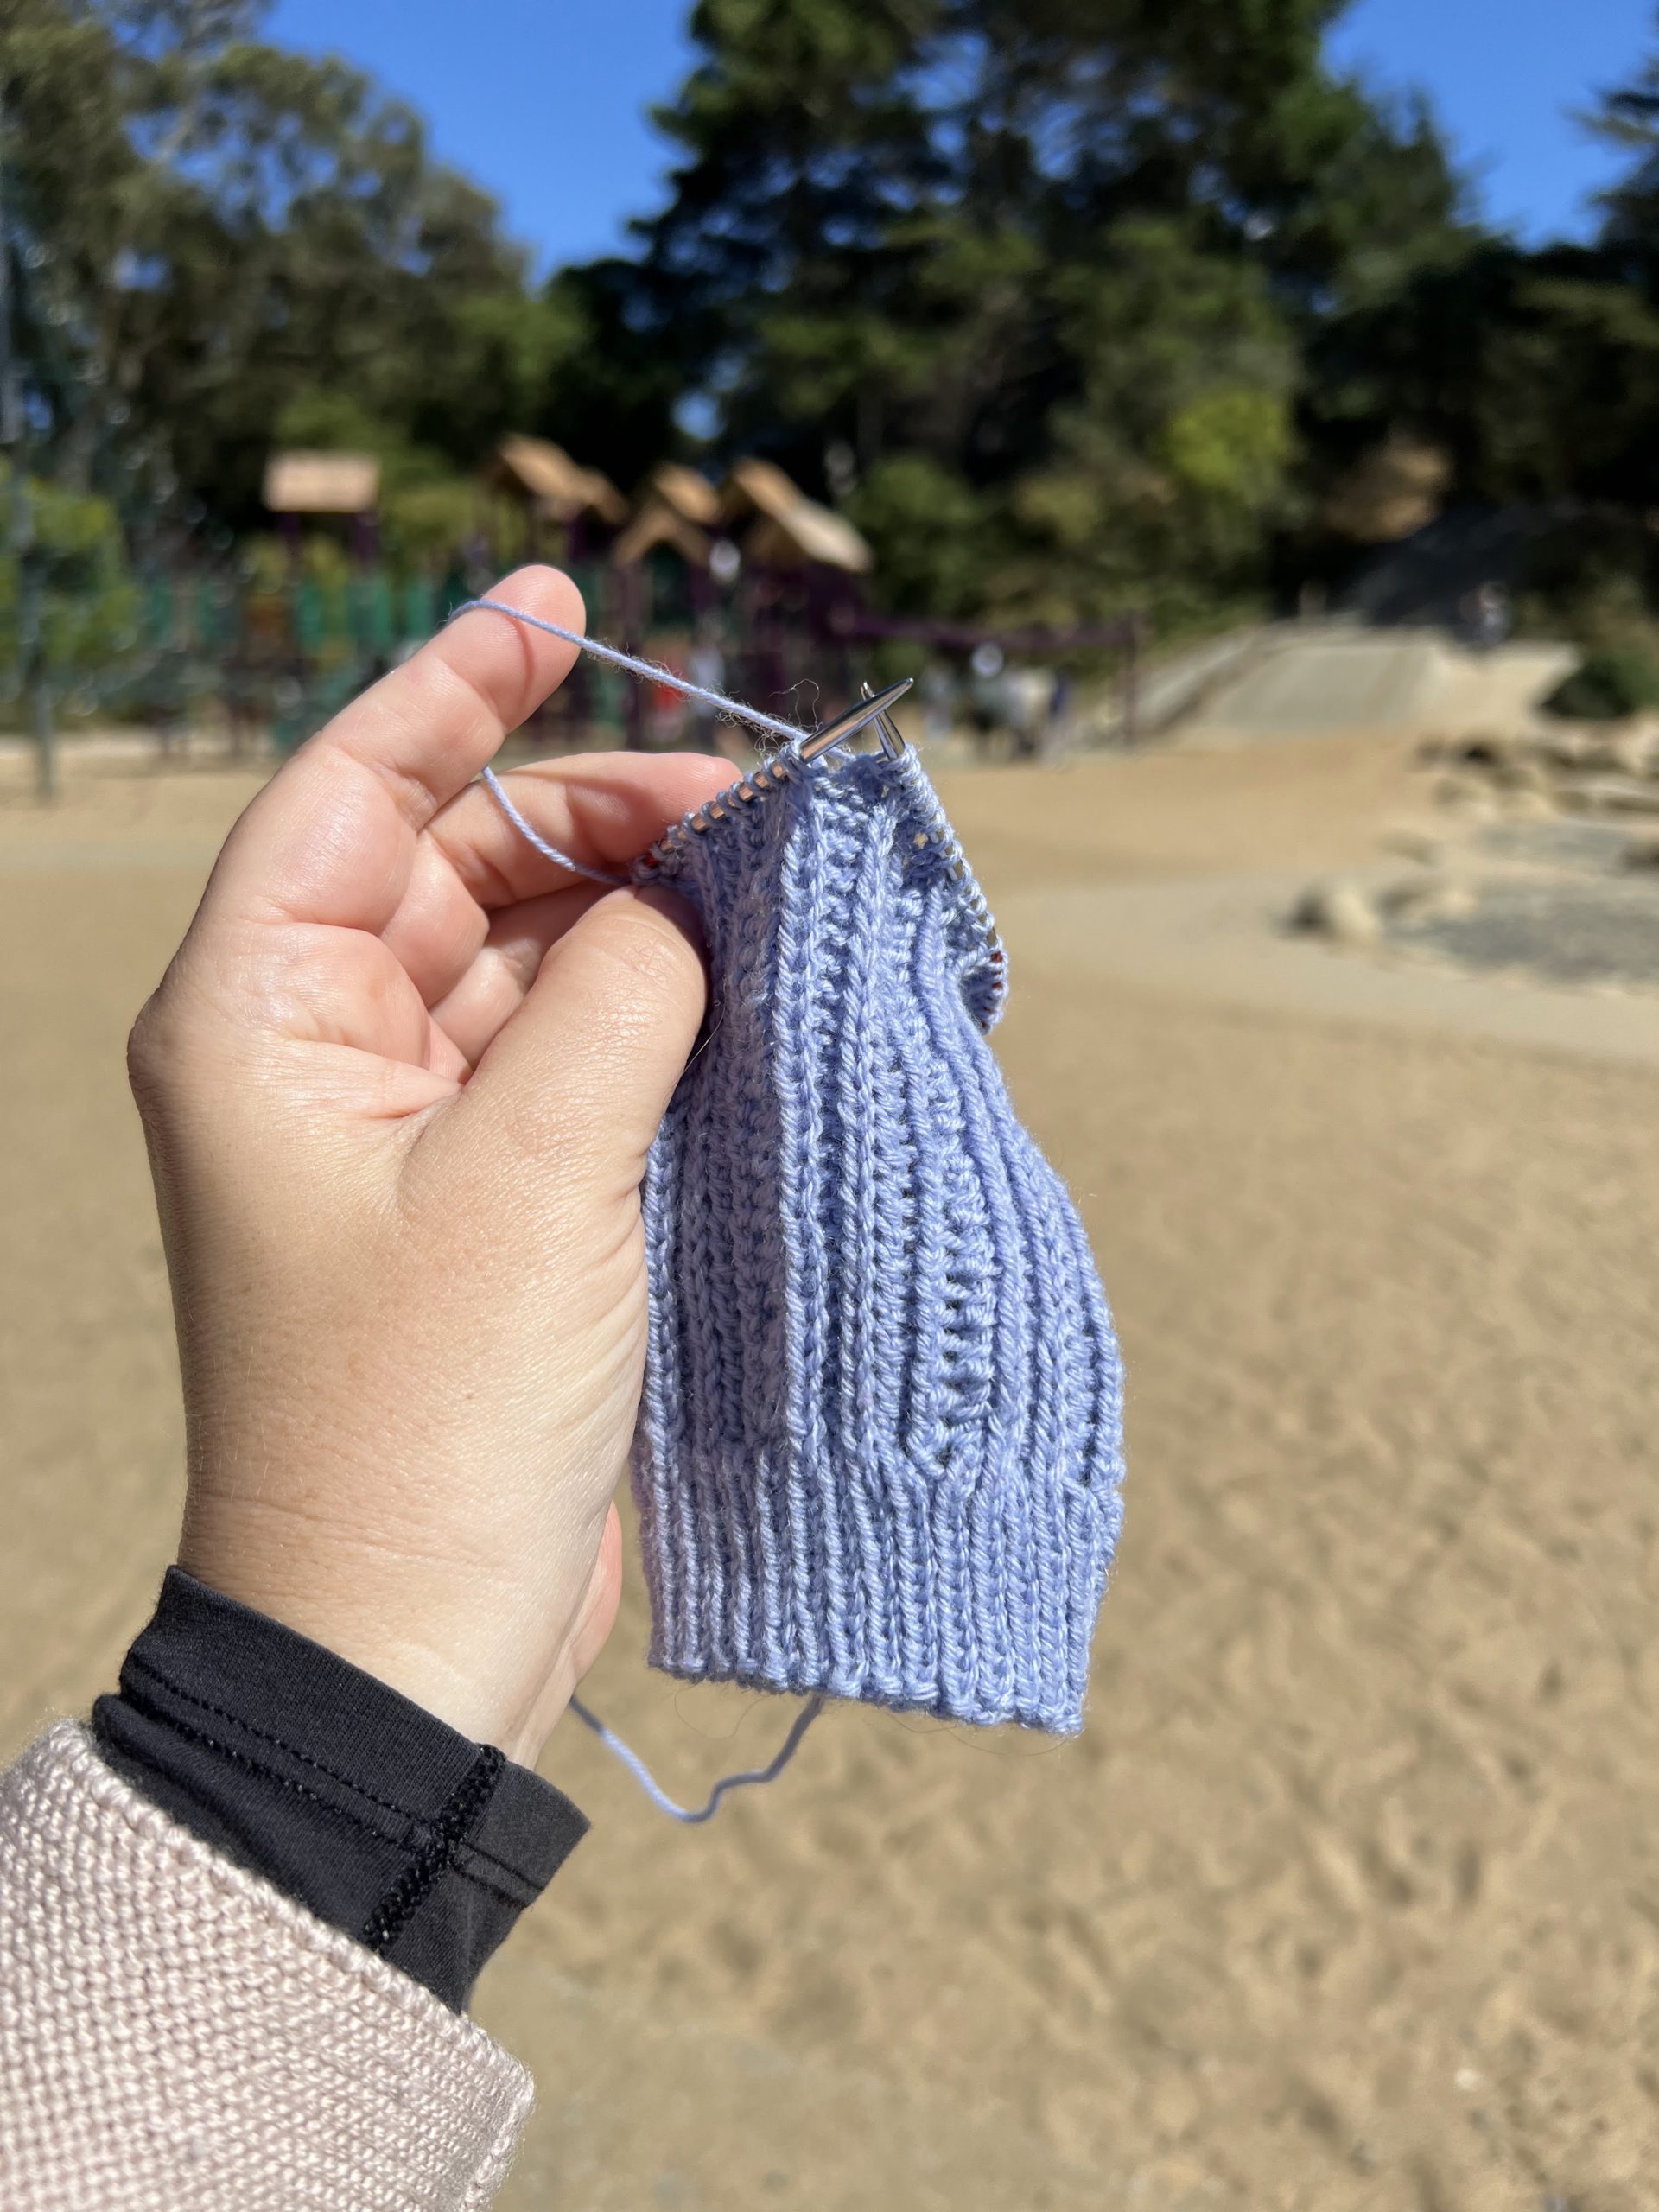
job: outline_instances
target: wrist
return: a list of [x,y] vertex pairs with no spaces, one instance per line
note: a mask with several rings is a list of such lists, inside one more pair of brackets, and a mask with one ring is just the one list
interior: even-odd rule
[[126,1655],[119,1695],[99,1700],[92,1722],[102,1756],[135,1787],[205,1841],[460,2007],[483,1965],[582,1833],[586,1822],[559,1791],[308,1638],[175,1570],[167,1575],[154,1618]]
[[520,1764],[533,1764],[557,1713],[541,1725],[535,1685],[505,1676],[494,1637],[479,1649],[481,1604],[467,1607],[469,1621],[455,1604],[456,1574],[435,1575],[430,1564],[391,1559],[379,1548],[334,1543],[326,1570],[311,1561],[300,1568],[277,1545],[252,1543],[224,1516],[191,1514],[180,1547],[177,1565],[200,1583],[300,1635],[384,1684],[462,1735],[493,1746]]

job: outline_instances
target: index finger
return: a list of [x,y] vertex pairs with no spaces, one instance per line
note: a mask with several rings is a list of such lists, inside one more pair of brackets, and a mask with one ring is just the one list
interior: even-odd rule
[[[577,657],[577,647],[505,613],[480,608],[458,618],[335,717],[318,740],[371,769],[390,788],[417,831],[491,760],[504,739],[561,683]],[[575,584],[561,571],[538,565],[518,570],[486,595],[579,633],[585,630],[584,606]]]
[[[283,766],[238,821],[214,870],[208,907],[379,931],[391,919],[407,886],[417,835],[495,753],[504,739],[556,687],[576,658],[577,647],[502,614],[478,612],[454,621],[339,714]],[[516,571],[491,594],[575,632],[583,629],[583,605],[575,584],[559,571],[539,565]]]

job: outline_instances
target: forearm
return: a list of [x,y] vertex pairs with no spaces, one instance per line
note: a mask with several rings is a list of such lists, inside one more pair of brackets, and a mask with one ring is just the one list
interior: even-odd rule
[[199,1838],[424,1984],[453,2008],[464,2007],[480,1968],[586,1831],[583,1817],[562,1793],[492,1748],[472,1741],[383,1683],[276,1622],[172,1570],[153,1619],[126,1655],[119,1695],[99,1700],[92,1719],[97,1747],[106,1762]]
[[100,1700],[92,1731],[63,1723],[0,1777],[0,2006],[9,2023],[0,2070],[0,2199],[18,2212],[98,2206],[99,2212],[184,2212],[267,2201],[454,2208],[486,2205],[504,2171],[531,2099],[524,2070],[458,2013],[479,1967],[583,1831],[582,1817],[557,1792],[287,1630],[175,1575],[124,1668],[122,1695]]

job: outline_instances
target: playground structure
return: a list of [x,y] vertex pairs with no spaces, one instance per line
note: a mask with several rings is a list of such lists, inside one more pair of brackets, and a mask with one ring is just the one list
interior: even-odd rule
[[[518,559],[550,559],[566,568],[582,589],[592,632],[710,688],[733,691],[810,725],[822,703],[851,696],[879,648],[901,638],[925,647],[938,670],[975,656],[1113,654],[1121,671],[1126,734],[1132,734],[1140,624],[1133,618],[1086,630],[1020,632],[880,615],[869,605],[872,549],[845,518],[806,496],[772,462],[741,459],[720,486],[682,463],[660,464],[630,502],[610,480],[544,439],[505,437],[479,478],[474,528],[440,573],[397,573],[382,556],[376,510],[380,469],[372,455],[309,452],[274,453],[264,484],[277,536],[257,565],[227,545],[219,556],[156,569],[100,596],[74,575],[33,580],[33,652],[20,629],[10,671],[0,663],[0,708],[34,729],[42,795],[54,791],[59,734],[112,725],[150,731],[163,759],[206,732],[234,757],[291,749]],[[691,720],[669,688],[637,685],[584,660],[532,721],[536,747],[713,745],[713,723]]]

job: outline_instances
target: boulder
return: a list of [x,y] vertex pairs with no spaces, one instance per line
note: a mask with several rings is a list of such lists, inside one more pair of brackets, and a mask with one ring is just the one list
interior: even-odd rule
[[1659,814],[1659,783],[1636,778],[1605,774],[1579,777],[1563,786],[1563,802],[1582,811],[1605,814]]
[[1319,935],[1336,944],[1351,946],[1375,944],[1382,936],[1382,919],[1375,901],[1360,886],[1348,880],[1340,879],[1310,886],[1299,900],[1291,918],[1293,927],[1306,932]]
[[1477,910],[1479,894],[1468,881],[1446,875],[1410,877],[1388,888],[1382,895],[1382,906],[1390,918],[1407,923],[1434,923],[1464,918]]
[[1483,734],[1465,737],[1449,748],[1446,757],[1464,766],[1500,773],[1513,767],[1524,749],[1523,741],[1512,735]]
[[1437,867],[1442,862],[1447,849],[1447,838],[1440,831],[1406,822],[1394,825],[1386,831],[1381,842],[1386,850],[1427,867]]
[[1497,772],[1497,780],[1506,791],[1540,794],[1547,797],[1553,791],[1554,780],[1547,764],[1529,753],[1518,753],[1503,762]]
[[1495,819],[1497,810],[1492,788],[1487,779],[1467,772],[1445,772],[1438,779],[1434,795],[1440,804],[1468,821]]
[[1614,774],[1637,779],[1650,778],[1659,772],[1659,746],[1656,742],[1656,734],[1650,725],[1640,725],[1618,733],[1609,740],[1603,765]]

